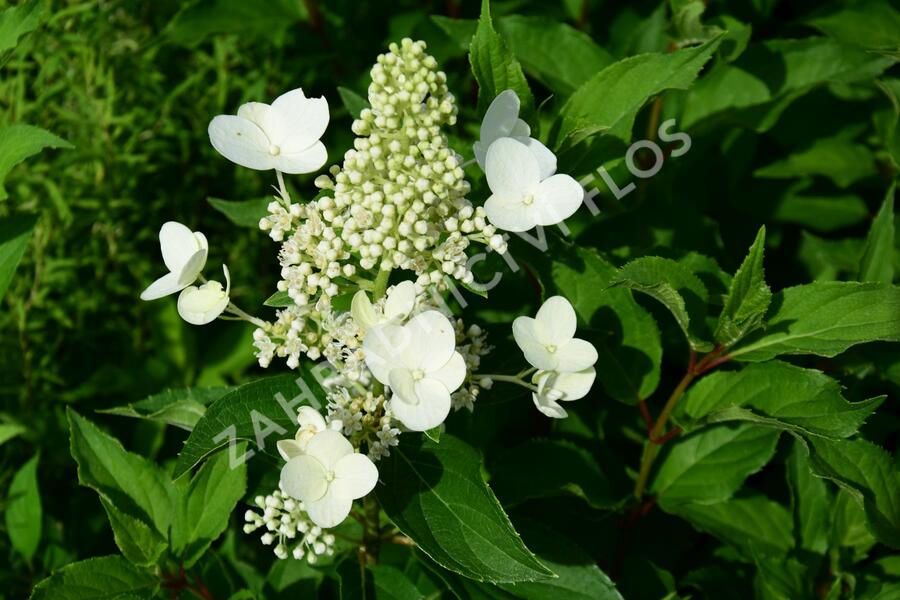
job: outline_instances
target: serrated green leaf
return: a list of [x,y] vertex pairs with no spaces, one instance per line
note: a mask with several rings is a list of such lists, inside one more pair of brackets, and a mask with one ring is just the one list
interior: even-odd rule
[[520,65],[495,29],[491,17],[489,0],[482,0],[481,13],[476,31],[469,48],[469,59],[473,74],[478,84],[478,103],[479,113],[483,115],[489,105],[498,94],[508,89],[513,90],[518,96],[521,103],[523,119],[533,110],[534,101],[531,92]]
[[828,547],[832,499],[824,480],[812,475],[807,454],[799,442],[794,441],[786,463],[787,479],[791,496],[791,503],[793,511],[794,530],[798,549],[824,555]]
[[372,572],[376,600],[421,600],[422,596],[416,587],[403,572],[391,565],[371,565],[367,569]]
[[842,440],[836,441],[823,438],[807,438],[806,443],[813,474],[829,479],[848,492],[854,500],[864,508],[872,532],[879,541],[893,548],[900,548],[900,471],[895,463],[883,449],[863,439]]
[[37,468],[40,456],[35,455],[16,472],[11,481],[6,496],[5,519],[7,532],[13,549],[17,551],[30,564],[40,542],[42,530],[42,507],[37,478]]
[[622,600],[622,596],[618,591],[615,584],[605,573],[598,568],[593,558],[576,544],[556,530],[533,520],[516,521],[524,539],[540,558],[558,577],[534,582],[525,582],[513,584],[500,584],[501,588],[524,600]]
[[580,319],[598,333],[591,337],[600,357],[595,365],[598,380],[609,395],[622,402],[632,404],[651,395],[659,384],[662,349],[659,329],[653,317],[633,299],[631,291],[623,289],[607,289],[617,273],[616,268],[591,249],[574,246],[566,250],[579,260],[554,261],[551,270],[552,281],[557,291],[571,302]]
[[655,492],[661,507],[665,508],[687,503],[702,504],[711,504],[728,499],[740,488],[746,478],[760,469],[772,459],[779,436],[778,431],[746,425],[730,426],[716,425],[679,438],[667,445],[658,462],[658,469],[652,477],[651,491]]
[[[186,568],[190,568],[195,563],[226,528],[233,510],[246,491],[247,479],[246,474],[247,468],[245,463],[232,468],[227,453],[220,453],[206,462],[191,481],[181,503],[184,513],[181,519],[182,531],[173,544],[173,550],[181,557]],[[243,453],[245,444],[236,449],[239,455]]]
[[398,447],[392,448],[390,456],[379,462],[380,485],[376,489],[378,500],[388,516],[401,531],[415,541],[419,548],[444,568],[479,581],[502,582],[533,581],[555,576],[524,545],[483,478],[480,470],[481,458],[476,450],[453,436],[444,435],[439,445],[419,436],[405,436]]
[[823,195],[807,192],[812,184],[811,180],[802,180],[785,191],[771,213],[771,218],[779,222],[794,223],[818,231],[829,232],[855,225],[865,221],[869,213],[865,201],[856,194]]
[[166,538],[158,532],[152,526],[117,509],[110,500],[101,494],[100,499],[113,531],[113,535],[117,546],[125,557],[134,564],[140,566],[153,566],[168,546]]
[[888,2],[883,0],[864,0],[860,2],[841,3],[825,7],[806,20],[808,24],[841,41],[867,48],[891,50],[896,50],[900,45],[900,12]]
[[765,331],[755,332],[743,340],[729,353],[732,358],[743,361],[765,361],[783,354],[810,354],[832,357],[857,344],[874,341],[900,341],[900,289],[886,284],[845,282],[818,282],[785,289],[775,295]]
[[562,440],[533,440],[508,450],[491,467],[491,485],[499,499],[507,506],[517,504],[529,499],[570,494],[581,498],[595,508],[609,508],[615,504],[607,479],[590,453],[570,442]]
[[168,536],[173,520],[173,504],[176,494],[169,481],[154,464],[140,456],[125,450],[119,441],[103,432],[92,423],[70,408],[67,412],[69,421],[71,453],[78,466],[78,477],[81,484],[94,490],[109,501],[116,509],[154,529],[164,538]]
[[136,567],[122,556],[107,556],[105,557],[93,558],[67,565],[36,585],[31,596],[31,600],[119,600],[125,597],[148,599],[154,596],[159,586],[159,579],[149,571]]
[[817,140],[809,147],[755,170],[752,175],[759,178],[788,179],[811,176],[822,176],[830,178],[838,187],[845,188],[859,180],[877,174],[875,159],[871,149],[840,134],[835,136]]
[[349,88],[338,86],[337,90],[344,106],[353,118],[359,118],[360,115],[363,109],[369,108],[369,104],[368,99]]
[[291,299],[287,291],[277,291],[264,301],[265,306],[282,308],[281,307],[293,306],[295,303],[293,299]]
[[71,144],[60,138],[40,128],[22,124],[0,127],[0,200],[5,200],[9,195],[3,186],[4,180],[12,168],[27,158],[38,153],[45,148],[72,148]]
[[544,17],[512,15],[497,19],[497,28],[526,72],[558,94],[568,95],[587,81],[595,74],[613,62],[614,58],[606,50],[594,43],[590,36],[563,23],[550,20]]
[[733,63],[721,63],[700,80],[689,92],[685,101],[685,110],[679,123],[681,129],[690,128],[704,120],[714,117],[729,117],[758,131],[764,131],[771,127],[791,102],[816,86],[830,82],[851,82],[875,77],[893,64],[894,60],[825,38],[812,37],[804,39],[775,39],[751,43],[743,54]]
[[230,201],[209,197],[206,199],[210,205],[225,216],[229,221],[238,226],[258,229],[260,220],[264,217],[268,215],[268,206],[273,200],[270,198],[263,198],[240,201]]
[[892,184],[878,213],[872,223],[867,237],[859,267],[859,281],[868,282],[878,282],[890,284],[893,280],[894,272],[893,258],[895,233],[894,228],[894,197],[896,184]]
[[123,406],[97,411],[101,413],[145,419],[166,423],[190,431],[205,412],[208,405],[233,389],[224,387],[222,388],[189,388],[174,390],[168,390],[151,396],[143,400]]
[[598,73],[575,91],[560,111],[560,128],[556,137],[556,148],[561,148],[564,144],[573,145],[594,134],[614,129],[621,121],[625,123],[624,129],[630,132],[633,119],[648,99],[667,89],[687,89],[721,42],[721,37],[717,37],[701,45],[666,54],[651,53],[630,57],[610,65]]
[[[706,376],[689,390],[677,409],[679,414],[694,420],[717,422],[732,420],[752,420],[757,416],[770,420],[769,424],[807,435],[841,438],[852,436],[883,401],[883,396],[850,404],[843,398],[841,384],[817,370],[803,368],[779,361],[771,361],[748,366],[738,371],[717,372]],[[753,409],[748,411],[732,410],[738,407]]]
[[763,263],[765,247],[765,226],[759,232],[746,257],[734,277],[723,309],[719,317],[715,335],[716,341],[728,348],[754,330],[762,326],[773,294],[765,281]]
[[289,437],[296,429],[296,412],[301,404],[319,406],[324,403],[324,394],[319,386],[307,372],[302,371],[295,374],[272,376],[241,385],[211,404],[204,415],[196,424],[179,455],[173,476],[179,478],[207,457],[237,440],[252,441],[257,447],[273,456],[278,456],[275,446],[277,440]]
[[663,509],[687,520],[692,526],[701,531],[706,532],[739,549],[745,556],[750,557],[756,552],[766,555],[784,556],[793,546],[791,515],[785,507],[761,495],[750,495],[712,504],[699,504],[691,503],[672,506],[663,506]]
[[[48,3],[44,0],[27,0],[16,6],[8,7],[0,13],[0,53],[16,46],[20,37],[34,30],[41,22]],[[2,183],[2,176],[0,176],[0,183]]]
[[632,261],[623,266],[610,284],[616,287],[623,287],[649,295],[661,303],[669,310],[684,333],[689,343],[694,350],[704,351],[712,349],[712,344],[705,340],[704,322],[708,292],[702,281],[687,268],[674,260],[658,257],[643,257]]
[[0,299],[1,301],[11,282],[13,275],[21,260],[29,241],[37,220],[36,216],[28,215],[16,215],[0,219]]

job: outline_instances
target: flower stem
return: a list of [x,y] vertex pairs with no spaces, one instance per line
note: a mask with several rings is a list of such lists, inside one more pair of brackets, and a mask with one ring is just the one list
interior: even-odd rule
[[278,181],[279,191],[281,198],[286,204],[290,204],[291,201],[290,196],[286,188],[282,172],[277,170],[275,170],[277,181]]
[[534,392],[538,391],[537,387],[524,381],[518,376],[495,374],[482,374],[471,374],[470,379],[488,378],[492,380],[511,383],[524,387]]
[[373,301],[378,301],[384,294],[386,290],[391,271],[391,269],[380,269],[375,279],[372,291]]
[[659,451],[660,444],[655,441],[661,436],[672,411],[696,375],[692,367],[688,371],[672,392],[650,433],[650,439],[644,448],[638,477],[634,490],[634,497],[640,499],[645,491],[652,465]]
[[641,499],[646,489],[652,465],[659,451],[660,446],[680,432],[680,428],[676,428],[664,435],[666,425],[674,408],[692,382],[698,377],[731,359],[729,355],[723,355],[727,348],[718,346],[698,361],[695,351],[691,350],[687,371],[668,399],[655,423],[650,427],[651,419],[645,404],[639,403],[643,418],[648,424],[648,442],[644,448],[639,472],[633,494],[637,499]]
[[226,309],[227,310],[241,319],[249,322],[261,328],[265,327],[265,322],[258,318],[250,315],[238,307],[230,301]]

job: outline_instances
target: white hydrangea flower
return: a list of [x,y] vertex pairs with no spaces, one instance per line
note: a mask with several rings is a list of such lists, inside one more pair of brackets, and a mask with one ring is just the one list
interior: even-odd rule
[[327,429],[314,435],[309,441],[303,454],[293,457],[286,463],[281,472],[281,486],[285,493],[302,501],[311,520],[320,527],[333,527],[343,522],[350,512],[353,500],[364,496],[370,492],[377,483],[378,473],[374,463],[366,456],[355,452],[350,442],[339,432]]
[[297,420],[299,427],[293,439],[279,440],[276,445],[280,455],[286,461],[303,453],[310,440],[318,433],[327,429],[338,431],[343,429],[342,421],[336,419],[327,424],[325,418],[315,409],[309,406],[303,406],[299,408]]
[[532,378],[533,383],[537,384],[539,390],[532,394],[534,403],[539,411],[549,417],[556,418],[565,418],[567,414],[566,410],[559,405],[558,401],[573,401],[584,397],[590,390],[596,375],[595,369],[590,367],[581,371],[561,373],[553,371],[537,371]]
[[492,102],[485,114],[480,129],[480,140],[474,144],[473,148],[478,165],[484,170],[487,152],[490,146],[497,140],[503,138],[512,138],[528,147],[537,160],[540,166],[541,179],[548,177],[556,171],[557,161],[555,155],[539,141],[530,137],[530,128],[527,123],[518,117],[520,108],[520,100],[513,90],[509,89],[500,93]]
[[329,120],[328,104],[324,97],[307,99],[300,87],[280,96],[270,105],[258,102],[251,102],[241,106],[236,115],[218,115],[210,122],[208,130],[211,143],[220,154],[239,165],[256,170],[276,170],[290,174],[309,173],[319,170],[327,160],[327,150],[319,140],[327,127]]
[[417,296],[416,285],[411,281],[403,281],[387,290],[383,311],[375,307],[369,299],[368,295],[362,290],[358,291],[353,297],[351,305],[351,314],[354,320],[363,332],[374,326],[387,322],[402,322],[409,317],[415,306]]
[[216,319],[225,309],[229,305],[230,283],[230,275],[227,265],[222,265],[226,281],[225,289],[218,281],[211,280],[199,286],[189,286],[182,290],[177,303],[177,309],[180,316],[187,322],[194,325],[205,325]]
[[513,333],[515,340],[524,353],[526,360],[537,369],[565,373],[574,373],[591,367],[597,360],[598,356],[596,349],[588,342],[574,337],[577,325],[575,312],[568,300],[560,296],[554,296],[546,300],[537,313],[536,318],[521,316],[516,318],[513,324]]
[[208,251],[208,243],[206,238],[201,232],[193,232],[186,226],[173,220],[163,224],[160,230],[159,237],[162,256],[169,273],[156,280],[141,293],[140,298],[146,301],[160,298],[177,292],[192,284],[197,278],[205,265]]
[[430,310],[416,315],[405,325],[384,324],[368,330],[364,340],[364,352],[367,366],[378,381],[390,387],[392,394],[389,406],[394,417],[412,431],[425,431],[442,423],[448,415],[451,405],[451,393],[461,386],[466,376],[466,366],[463,357],[455,349],[455,331],[448,318],[436,311]]
[[539,161],[528,147],[513,138],[501,138],[491,144],[487,152],[485,173],[492,194],[487,200],[484,207],[487,217],[494,226],[512,232],[528,231],[538,225],[547,226],[559,223],[575,213],[583,201],[584,191],[580,184],[568,175],[557,174],[544,177]]

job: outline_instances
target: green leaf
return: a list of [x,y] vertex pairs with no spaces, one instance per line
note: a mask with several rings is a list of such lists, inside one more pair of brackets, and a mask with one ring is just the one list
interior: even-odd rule
[[476,31],[469,48],[469,59],[473,74],[478,84],[478,104],[479,114],[483,115],[489,105],[498,94],[508,89],[513,90],[518,96],[521,103],[523,119],[533,110],[534,101],[531,92],[520,65],[493,26],[491,17],[489,0],[482,0],[481,13]]
[[363,109],[370,107],[367,98],[346,87],[338,86],[337,90],[345,107],[353,118],[359,118],[360,115]]
[[[748,366],[738,371],[716,372],[705,377],[689,390],[677,410],[691,419],[718,422],[732,420],[753,420],[755,416],[771,419],[770,425],[777,426],[807,435],[843,438],[853,435],[885,399],[880,397],[849,404],[843,397],[840,384],[820,371],[803,368],[779,361],[771,361]],[[753,411],[733,410],[738,407],[745,407]]]
[[652,53],[629,57],[603,69],[574,92],[560,111],[561,124],[557,137],[556,149],[561,148],[566,142],[572,146],[592,135],[613,129],[622,121],[628,133],[637,113],[648,99],[668,89],[687,89],[721,42],[721,37],[717,37],[699,46],[665,54]]
[[159,579],[150,572],[133,565],[121,556],[105,556],[72,563],[55,572],[35,586],[30,600],[115,600],[127,598],[149,599],[154,596],[159,586]]
[[623,600],[612,580],[597,567],[594,559],[571,540],[562,535],[556,530],[532,520],[524,520],[518,523],[524,539],[537,554],[541,560],[557,574],[557,578],[540,581],[511,584],[501,584],[500,587],[524,600]]
[[308,18],[303,4],[290,0],[272,0],[266,4],[266,10],[260,10],[243,0],[201,0],[187,5],[170,21],[162,34],[164,40],[189,47],[195,46],[214,34],[240,34],[244,37],[255,36],[265,36],[268,41],[275,35]]
[[817,282],[785,289],[774,296],[766,329],[752,334],[740,342],[730,353],[730,357],[745,361],[764,361],[783,354],[813,354],[830,358],[857,344],[874,341],[900,341],[900,288],[876,283],[834,282]]
[[491,468],[492,488],[506,507],[530,499],[570,494],[581,498],[596,508],[608,508],[615,504],[607,479],[590,453],[570,442],[562,440],[531,440],[504,453]]
[[785,507],[761,495],[750,495],[712,504],[702,504],[690,503],[671,506],[662,506],[663,509],[688,521],[694,527],[738,548],[748,557],[756,553],[767,555],[784,556],[793,546],[791,515]]
[[628,288],[649,295],[661,303],[670,311],[694,350],[704,351],[712,349],[712,345],[705,340],[704,323],[708,293],[702,281],[687,268],[674,260],[658,257],[641,257],[624,265],[611,283],[612,286]]
[[167,537],[173,521],[173,512],[172,508],[175,492],[168,480],[153,463],[136,454],[126,451],[119,441],[103,432],[69,407],[67,411],[69,424],[71,453],[78,466],[78,477],[81,484],[94,490],[118,510],[156,530],[162,537]]
[[591,339],[598,351],[599,359],[595,365],[598,380],[610,396],[622,402],[633,404],[650,396],[659,384],[662,349],[659,329],[651,315],[635,301],[629,289],[608,289],[618,270],[593,250],[573,245],[566,250],[570,260],[553,262],[551,276],[556,290],[571,302],[581,320],[598,332]]
[[0,424],[0,445],[2,445],[11,439],[27,431],[26,427],[16,424]]
[[771,215],[775,221],[798,224],[819,231],[828,232],[862,223],[869,216],[868,207],[862,198],[854,194],[824,195],[805,193],[812,184],[811,180],[806,179],[791,185],[779,199]]
[[275,446],[277,440],[287,437],[296,429],[296,409],[302,404],[320,407],[324,401],[324,394],[319,386],[305,370],[300,373],[272,376],[241,385],[211,404],[204,415],[196,424],[178,457],[173,476],[179,478],[207,457],[238,440],[252,441],[257,447],[273,456],[278,456]]
[[230,201],[209,197],[208,196],[207,200],[211,206],[224,215],[230,221],[237,226],[246,227],[253,229],[259,229],[260,220],[264,217],[268,215],[268,206],[273,200],[270,198],[261,198],[242,201]]
[[[45,0],[28,0],[16,6],[7,8],[0,13],[0,53],[16,46],[20,37],[34,30],[41,23],[47,4]],[[2,175],[0,175],[0,183],[2,183]]]
[[666,447],[658,463],[658,469],[652,479],[651,491],[656,493],[661,507],[670,507],[686,503],[709,504],[723,501],[729,498],[740,488],[747,477],[761,469],[772,458],[779,435],[778,431],[749,425],[729,426],[716,426],[706,428],[678,439]]
[[900,45],[900,14],[890,3],[883,0],[864,0],[859,2],[837,4],[816,12],[814,16],[806,20],[808,24],[841,41],[873,49],[896,50]]
[[167,539],[153,527],[140,519],[131,516],[117,509],[110,500],[101,494],[100,499],[112,528],[114,539],[118,548],[129,561],[138,566],[153,566],[168,547]]
[[859,281],[868,282],[878,282],[891,284],[894,274],[893,258],[895,233],[894,228],[894,197],[896,184],[892,184],[878,213],[873,221],[867,237],[859,269]]
[[143,400],[123,406],[97,411],[101,413],[144,419],[166,423],[190,431],[206,411],[206,406],[218,399],[234,388],[190,388],[174,390],[168,390],[151,396]]
[[[599,46],[587,35],[562,22],[551,21],[544,17],[511,15],[495,19],[497,29],[526,73],[557,93],[566,96],[615,60],[607,50]],[[477,27],[478,21],[467,19],[454,19],[434,14],[430,19],[464,50],[468,50]]]
[[37,478],[37,469],[39,456],[35,455],[16,472],[11,481],[7,493],[7,505],[5,511],[6,528],[13,548],[30,564],[41,538],[42,524],[42,507]]
[[870,148],[852,141],[845,136],[839,134],[833,137],[819,139],[806,149],[797,152],[754,171],[753,175],[758,178],[789,179],[816,175],[830,178],[839,188],[845,188],[857,181],[877,174],[875,158]]
[[873,78],[889,67],[895,61],[829,39],[816,37],[797,40],[778,39],[752,43],[736,61],[717,65],[692,88],[685,100],[685,110],[679,123],[680,129],[689,129],[704,120],[714,117],[729,117],[758,131],[763,131],[771,127],[791,102],[816,86],[830,82],[850,82]]
[[5,200],[9,195],[3,186],[4,180],[12,168],[27,158],[38,153],[45,148],[72,148],[71,144],[60,138],[42,129],[28,125],[18,124],[0,127],[0,200]]
[[395,525],[437,563],[447,569],[479,581],[502,582],[534,581],[554,576],[524,545],[483,478],[480,470],[481,458],[476,450],[453,436],[443,435],[439,445],[419,436],[408,436],[379,463],[380,484],[375,490],[381,506]]
[[396,568],[391,566],[382,564],[369,566],[368,569],[372,573],[374,582],[375,596],[377,600],[421,600],[422,596],[414,585],[403,572]]
[[865,510],[871,531],[879,541],[893,548],[900,548],[900,472],[891,457],[881,448],[863,439],[833,441],[822,438],[807,438],[806,443],[813,474],[829,479],[848,492]]
[[295,303],[293,299],[291,299],[287,291],[277,291],[264,301],[264,306],[275,307],[286,307],[294,305]]
[[[243,464],[232,468],[227,453],[220,453],[204,463],[196,476],[192,479],[181,504],[184,514],[181,521],[183,530],[177,542],[173,542],[173,551],[180,555],[186,568],[192,566],[227,527],[233,510],[246,491],[247,479],[246,475],[247,467]],[[242,444],[237,453],[242,454],[244,449]]]
[[794,530],[799,549],[824,555],[828,548],[830,521],[829,517],[832,510],[832,500],[824,480],[812,475],[806,453],[800,443],[795,441],[792,445],[791,451],[786,462],[787,478],[791,495],[791,502],[793,509]]
[[612,55],[592,41],[590,36],[563,23],[549,20],[545,17],[513,15],[497,19],[497,27],[513,53],[527,73],[558,94],[569,95],[598,72],[615,61]]
[[11,282],[14,273],[22,258],[37,220],[36,216],[28,215],[15,215],[0,219],[0,301],[2,299]]
[[724,307],[719,317],[715,335],[716,341],[728,348],[751,332],[762,326],[772,297],[771,290],[765,281],[763,264],[765,245],[765,227],[761,227],[746,257],[733,278]]

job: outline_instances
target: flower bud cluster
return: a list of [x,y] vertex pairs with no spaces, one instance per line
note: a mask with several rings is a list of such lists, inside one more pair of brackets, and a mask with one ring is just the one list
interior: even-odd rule
[[[462,355],[466,365],[467,373],[476,373],[479,369],[482,357],[488,354],[494,348],[486,342],[487,338],[485,333],[479,326],[474,324],[466,328],[461,319],[455,319],[454,324],[456,335],[457,351]],[[482,381],[469,378],[464,383],[462,387],[451,395],[452,406],[455,411],[464,408],[473,411],[473,405],[482,388],[487,388]]]
[[[473,280],[465,249],[474,241],[503,253],[507,243],[488,222],[482,207],[474,208],[465,196],[471,190],[462,170],[462,157],[451,149],[441,127],[456,124],[457,107],[434,58],[425,52],[425,43],[405,39],[380,56],[372,70],[368,97],[370,105],[351,126],[358,136],[352,149],[345,153],[342,166],[331,166],[330,175],[319,175],[315,184],[324,191],[315,201],[294,205],[284,198],[269,205],[269,213],[259,224],[276,241],[283,242],[279,255],[282,270],[278,290],[285,291],[298,306],[329,304],[338,294],[366,279],[372,280],[379,270],[405,269],[415,271],[421,284],[442,285],[446,276],[467,284]],[[327,311],[300,313],[282,310],[272,330],[256,334],[261,365],[276,355],[288,357],[290,366],[296,366],[296,355],[305,352],[315,359],[322,354],[326,343],[321,340],[320,328],[300,321],[315,321],[319,326]]]
[[308,563],[314,564],[320,556],[333,554],[335,540],[334,536],[311,522],[304,511],[303,503],[286,496],[280,489],[267,496],[257,496],[254,501],[261,514],[253,510],[246,510],[244,532],[248,534],[260,529],[265,529],[260,539],[264,545],[274,545],[274,553],[280,559],[285,559],[290,556],[298,560],[306,559]]

